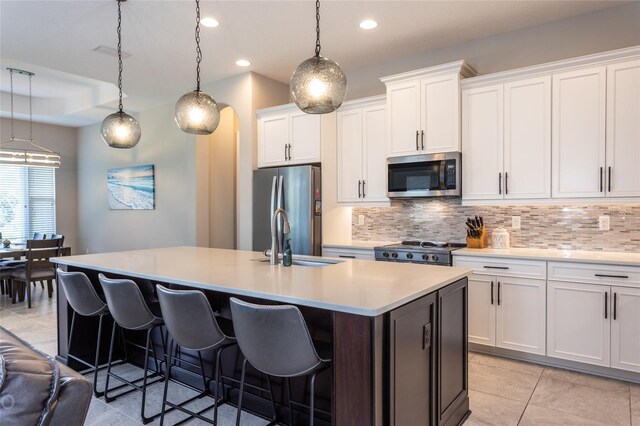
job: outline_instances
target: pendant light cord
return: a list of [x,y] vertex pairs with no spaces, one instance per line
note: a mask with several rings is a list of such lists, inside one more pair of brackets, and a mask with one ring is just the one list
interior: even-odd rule
[[33,124],[32,115],[32,78],[33,74],[28,75],[29,81],[29,128],[30,134],[29,138],[32,143],[33,141],[33,129],[32,122]]
[[195,30],[196,52],[197,53],[196,60],[197,64],[196,68],[197,92],[200,92],[200,65],[202,58],[202,52],[200,46],[200,7],[199,0],[196,0],[196,26]]
[[118,43],[117,47],[118,59],[118,77],[119,99],[119,112],[121,113],[123,112],[122,91],[122,75],[123,69],[122,54],[121,31],[121,4],[122,0],[117,0],[118,8],[118,24],[117,29]]
[[10,88],[11,98],[10,96],[11,104],[11,138],[12,142],[15,138],[14,129],[14,98],[13,77],[13,69],[9,69],[10,73]]
[[321,47],[320,40],[320,1],[316,0],[316,39],[315,56],[318,57],[320,56]]

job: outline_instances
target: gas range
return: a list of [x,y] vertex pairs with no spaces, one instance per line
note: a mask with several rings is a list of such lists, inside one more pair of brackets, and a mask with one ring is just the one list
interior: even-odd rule
[[452,266],[452,257],[451,252],[460,248],[466,247],[466,244],[460,243],[430,242],[432,241],[412,240],[414,241],[404,241],[400,244],[396,244],[374,247],[375,256],[375,260],[380,261],[405,262],[435,265]]

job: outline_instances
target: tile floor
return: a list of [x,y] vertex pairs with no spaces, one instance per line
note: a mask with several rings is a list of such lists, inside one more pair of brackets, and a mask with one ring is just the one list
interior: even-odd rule
[[[640,426],[640,386],[610,379],[475,353],[470,353],[469,358],[469,379],[471,416],[464,425],[627,425]],[[12,305],[7,296],[0,296],[0,324],[40,349],[52,355],[57,352],[56,334],[55,299],[48,299],[45,292],[38,287],[34,293],[33,308],[28,310],[25,303]],[[86,424],[104,426],[109,425],[128,426],[141,424],[139,417],[139,394],[130,394],[107,405],[103,399],[93,398]],[[234,424],[236,409],[230,406],[221,406],[219,413],[221,426]],[[151,385],[147,406],[151,409],[158,406],[162,393],[162,383]],[[267,422],[252,415],[243,413],[243,425],[263,425]],[[179,399],[191,396],[191,392],[177,385],[169,393]],[[180,413],[172,413],[166,417],[167,424],[172,424],[182,418]],[[211,403],[209,399],[194,401],[192,408],[201,408]],[[134,374],[134,370],[121,367],[123,375]],[[190,421],[188,425],[205,424],[199,421]]]

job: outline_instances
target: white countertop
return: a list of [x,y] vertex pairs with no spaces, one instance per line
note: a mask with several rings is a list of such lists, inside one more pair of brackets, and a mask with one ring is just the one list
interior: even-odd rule
[[335,243],[323,243],[322,246],[324,248],[344,248],[348,249],[351,248],[356,248],[369,249],[373,250],[373,248],[381,246],[395,244],[400,243],[397,241],[361,241],[354,240],[350,241],[347,241]]
[[462,248],[453,252],[454,255],[499,257],[553,261],[562,261],[588,263],[595,263],[632,266],[640,266],[640,253],[624,252],[613,252],[570,250],[546,249],[520,248],[498,249],[487,248],[481,249]]
[[[471,270],[464,268],[434,266],[389,262],[373,262],[365,260],[345,260],[337,264],[319,267],[297,266],[287,267],[270,265],[253,259],[266,259],[261,252],[240,251],[192,247],[175,247],[52,258],[56,263],[128,276],[184,285],[191,287],[228,293],[235,295],[253,297],[367,316],[377,316],[434,291],[469,275]],[[299,256],[299,258],[323,259]]]

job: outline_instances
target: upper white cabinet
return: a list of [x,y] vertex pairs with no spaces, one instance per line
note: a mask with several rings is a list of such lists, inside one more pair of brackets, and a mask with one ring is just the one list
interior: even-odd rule
[[546,198],[550,197],[551,135],[551,79],[547,76],[472,88],[463,90],[463,187],[463,195],[465,199],[525,199]]
[[607,66],[607,115],[606,148],[606,167],[607,195],[618,197],[640,196],[640,132],[640,60],[635,60]]
[[258,167],[269,167],[286,165],[307,164],[320,162],[321,144],[320,116],[303,113],[295,105],[291,104],[257,111],[258,123]]
[[452,63],[382,78],[387,88],[387,157],[401,156],[428,153],[438,153],[454,151],[460,151],[460,79],[476,74],[474,70],[462,61]]
[[605,188],[605,143],[606,67],[595,67],[553,75],[553,175],[553,198],[590,197],[603,197]]
[[337,128],[338,202],[353,204],[368,203],[389,203],[386,193],[386,157],[385,153],[386,143],[386,106],[384,96],[364,99],[343,104],[337,114]]

